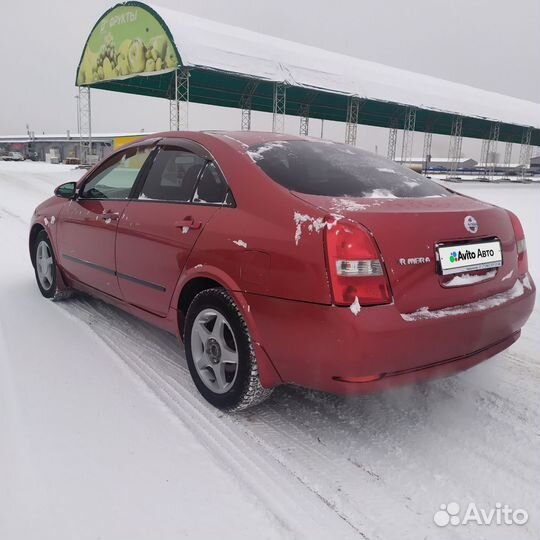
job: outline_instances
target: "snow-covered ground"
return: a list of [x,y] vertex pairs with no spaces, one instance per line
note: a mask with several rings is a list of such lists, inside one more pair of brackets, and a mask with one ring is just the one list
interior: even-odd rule
[[[536,310],[517,344],[497,357],[456,377],[374,395],[345,399],[295,388],[280,388],[267,403],[257,409],[232,416],[219,413],[201,400],[190,380],[182,352],[174,338],[96,300],[82,297],[58,304],[44,300],[37,290],[28,256],[27,231],[32,209],[61,182],[76,178],[82,173],[69,167],[29,163],[0,163],[0,520],[0,540],[118,540],[200,538],[413,539],[537,539],[540,535],[539,499],[540,489],[540,308]],[[532,276],[540,284],[540,185],[492,185],[469,183],[450,184],[450,188],[508,207],[521,217],[527,235]],[[488,510],[499,503],[526,510],[530,516],[527,525],[463,525],[438,528],[432,519],[441,504],[452,502],[465,506],[470,502]]]

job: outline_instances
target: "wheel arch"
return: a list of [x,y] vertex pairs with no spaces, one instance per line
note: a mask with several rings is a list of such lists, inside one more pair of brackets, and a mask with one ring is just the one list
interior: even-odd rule
[[255,350],[262,385],[267,388],[271,388],[281,384],[282,380],[266,351],[261,341],[255,320],[244,295],[234,280],[217,268],[203,266],[200,270],[192,268],[186,271],[184,276],[180,279],[173,297],[173,304],[178,312],[178,325],[180,341],[184,342],[184,319],[190,304],[197,294],[209,288],[223,288],[230,294],[241,313],[249,330]]
[[35,262],[33,256],[33,247],[36,239],[38,235],[41,231],[46,229],[39,223],[35,223],[31,228],[29,236],[29,248],[30,258],[33,266],[35,266]]

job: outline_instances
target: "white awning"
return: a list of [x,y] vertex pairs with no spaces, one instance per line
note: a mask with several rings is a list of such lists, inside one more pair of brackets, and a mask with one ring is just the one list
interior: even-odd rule
[[291,85],[317,89],[374,100],[391,102],[421,108],[531,127],[540,128],[540,104],[413,72],[408,71],[243,29],[169,9],[149,4],[163,19],[170,30],[184,65],[235,73],[250,77],[286,83]]

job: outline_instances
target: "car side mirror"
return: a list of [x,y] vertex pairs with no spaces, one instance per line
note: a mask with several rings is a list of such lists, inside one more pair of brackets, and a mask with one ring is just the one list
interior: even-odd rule
[[76,197],[77,189],[77,182],[68,182],[59,186],[55,189],[54,194],[59,197],[67,199],[73,199]]

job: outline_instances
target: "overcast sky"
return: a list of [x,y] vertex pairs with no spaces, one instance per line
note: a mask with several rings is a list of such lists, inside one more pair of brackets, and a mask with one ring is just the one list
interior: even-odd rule
[[[314,0],[277,0],[258,2],[251,0],[200,0],[193,2],[178,0],[155,0],[158,4],[208,18],[343,53],[534,101],[540,102],[540,0],[355,0],[326,1]],[[75,72],[84,43],[93,25],[104,11],[116,2],[107,0],[2,0],[0,49],[3,53],[0,81],[0,134],[23,134],[27,123],[35,133],[76,131]],[[168,129],[168,105],[166,101],[101,91],[92,91],[93,132]],[[190,110],[190,129],[239,128],[240,112],[193,105]],[[359,132],[359,146],[385,153],[386,135],[379,130],[362,127]],[[324,135],[337,139],[343,139],[344,126],[327,124]],[[255,129],[270,129],[269,115],[259,114],[254,117]],[[293,118],[287,120],[287,131],[297,132],[299,122]],[[435,149],[442,153],[446,143],[440,137],[435,143]],[[415,135],[415,152],[421,151],[422,135]],[[317,135],[321,124],[313,120],[310,134]],[[476,146],[470,143],[463,148],[474,154]]]

